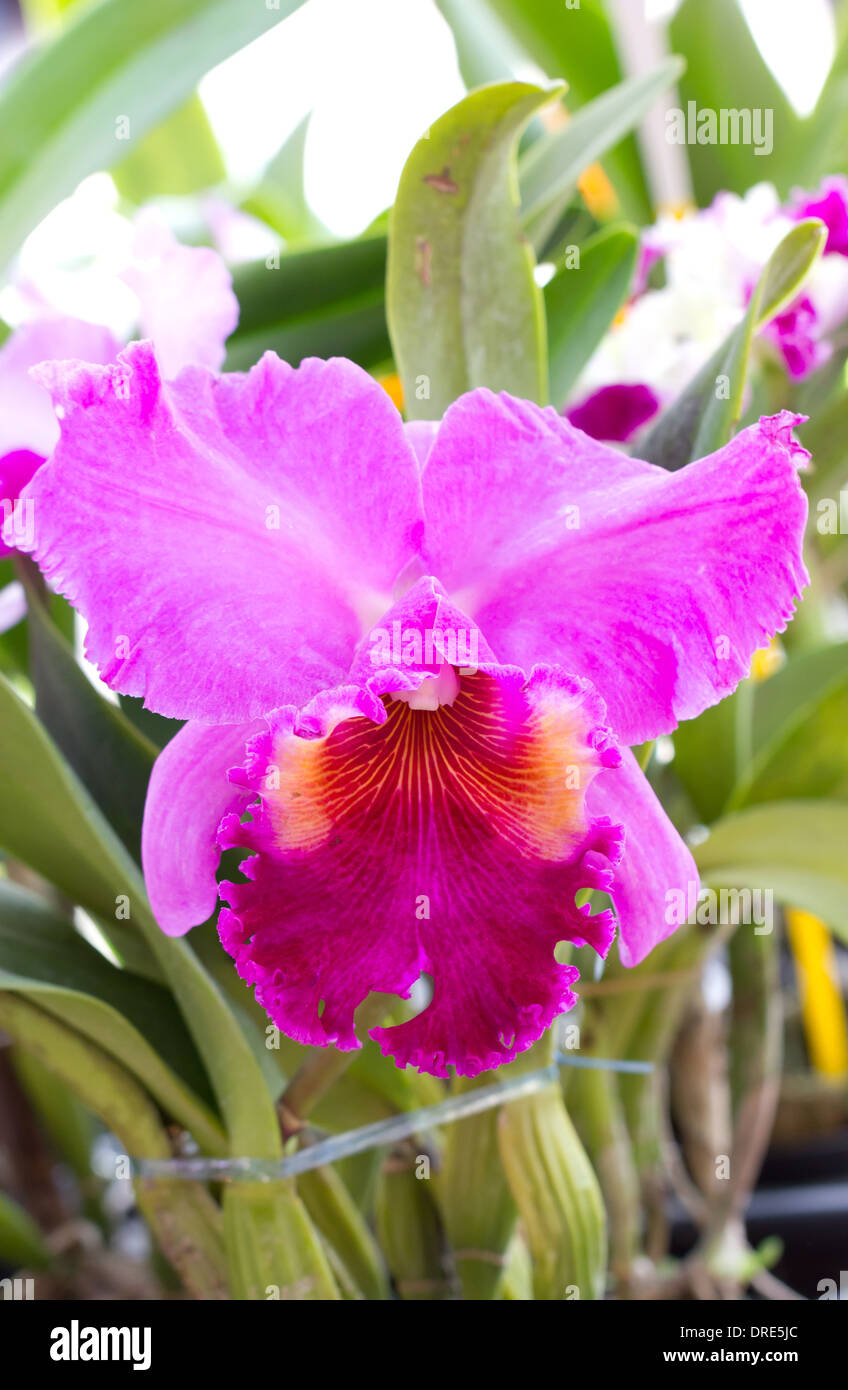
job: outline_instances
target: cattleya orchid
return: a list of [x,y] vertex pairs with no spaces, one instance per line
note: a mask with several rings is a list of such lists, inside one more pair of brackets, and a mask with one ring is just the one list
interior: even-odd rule
[[[457,399],[439,423],[406,423],[379,384],[349,360],[308,360],[295,370],[269,352],[248,374],[220,374],[192,365],[165,382],[151,343],[132,344],[113,365],[48,362],[35,375],[52,393],[62,429],[57,448],[25,489],[37,516],[31,550],[46,576],[88,620],[87,653],[110,686],[186,723],[156,760],[146,804],[142,857],[152,906],[163,931],[179,936],[220,909],[219,939],[278,1028],[301,1043],[357,1048],[353,1012],[371,991],[406,996],[423,972],[432,977],[432,1002],[410,1020],[371,1032],[386,1055],[434,1074],[475,1074],[512,1060],[575,1002],[576,969],[554,958],[561,940],[608,953],[617,925],[622,962],[634,966],[678,924],[667,903],[697,891],[697,869],[628,747],[667,733],[731,691],[746,673],[753,652],[786,624],[806,576],[800,553],[806,505],[796,470],[805,453],[792,439],[793,415],[764,418],[713,455],[672,474],[592,440],[553,410],[480,388]],[[240,882],[215,881],[223,849],[245,851]],[[613,906],[591,912],[587,889],[607,893]]]
[[[630,301],[585,367],[566,410],[570,420],[595,438],[626,443],[638,438],[640,429],[683,390],[743,316],[757,281],[772,252],[797,221],[812,217],[822,220],[828,230],[822,257],[811,268],[802,291],[760,331],[790,378],[803,379],[827,360],[832,350],[830,337],[848,315],[848,179],[836,176],[825,180],[815,194],[799,191],[783,206],[771,184],[756,185],[742,197],[726,192],[718,194],[709,208],[663,218],[644,232]],[[650,288],[649,275],[658,262],[664,264],[663,288]]]

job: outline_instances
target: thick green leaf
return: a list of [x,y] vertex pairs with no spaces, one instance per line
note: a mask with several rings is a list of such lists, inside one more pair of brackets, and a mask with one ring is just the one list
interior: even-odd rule
[[215,65],[299,8],[300,0],[280,0],[277,8],[231,0],[102,0],[71,21],[58,37],[22,63],[7,82],[0,98],[0,265],[6,264],[27,234],[86,174],[108,167],[190,96],[200,78]]
[[20,992],[97,1043],[137,1076],[168,1114],[190,1129],[203,1149],[216,1155],[226,1151],[226,1138],[209,1105],[208,1082],[193,1043],[168,991],[111,965],[76,934],[70,924],[32,894],[14,884],[0,881],[0,989]]
[[844,735],[848,720],[848,642],[794,656],[780,671],[756,688],[754,700],[753,758],[733,792],[729,807],[734,808],[765,801],[822,797],[844,800],[848,791],[848,744]]
[[677,400],[665,411],[640,447],[640,453],[645,459],[673,470],[720,447],[728,441],[740,416],[751,344],[756,331],[792,299],[823,246],[826,236],[824,225],[814,218],[798,223],[779,244],[764,268],[742,321],[705,365]]
[[[94,1117],[82,1104],[32,1053],[16,1047],[12,1051],[11,1060],[17,1080],[24,1091],[51,1145],[80,1181],[90,1182],[92,1149],[97,1130]],[[96,1206],[95,1187],[91,1184],[86,1204],[90,1208]]]
[[761,55],[736,0],[714,0],[706,7],[701,0],[684,0],[670,24],[670,46],[687,59],[687,71],[680,84],[681,105],[685,113],[691,100],[699,111],[760,111],[771,114],[773,126],[771,137],[772,151],[768,153],[767,128],[761,129],[761,154],[753,143],[688,143],[687,148],[697,200],[704,207],[721,188],[743,193],[752,185],[768,179],[785,195],[796,178],[797,151],[800,147],[801,121]]
[[[4,775],[0,787],[0,844],[8,852],[29,865],[70,898],[106,923],[114,921],[119,898],[131,891],[125,865],[138,872],[93,801],[30,710],[5,680],[0,679],[0,756]],[[140,954],[144,956],[143,942],[139,942]]]
[[132,924],[140,929],[139,947],[149,947],[173,992],[207,1070],[235,1152],[260,1157],[280,1156],[279,1130],[270,1093],[238,1023],[217,986],[186,942],[165,937],[152,916],[139,869],[32,713],[7,682],[0,678],[0,756],[5,775],[0,790],[0,845],[57,885],[71,900],[88,908],[106,923],[116,918],[116,907],[128,902]]
[[29,586],[30,671],[36,695],[36,713],[130,852],[140,861],[140,831],[147,787],[157,748],[143,737],[117,706],[103,699],[77,663],[72,649],[54,625]]
[[680,725],[674,734],[675,755],[673,769],[683,786],[697,814],[706,825],[718,818],[731,796],[738,772],[736,759],[738,691],[706,710],[699,716]]
[[137,205],[157,196],[180,196],[207,189],[223,181],[227,175],[223,159],[203,104],[195,94],[145,137],[128,156],[112,169],[112,176],[121,195]]
[[836,499],[848,478],[848,391],[840,389],[831,399],[814,411],[810,409],[810,418],[799,430],[799,439],[812,455],[813,468],[804,481],[815,520],[820,514],[813,505],[824,497]]
[[756,806],[722,818],[712,829],[707,839],[692,849],[703,881],[714,888],[735,887],[771,889],[777,902],[806,910],[826,920],[832,928],[848,941],[848,857],[844,851],[848,840],[848,805],[841,802],[798,800]]
[[184,721],[168,718],[146,708],[141,698],[119,695],[119,705],[128,720],[136,729],[145,741],[153,745],[156,750],[161,750],[176,734],[183,726]]
[[387,308],[395,359],[403,385],[407,414],[413,418],[438,418],[453,400],[470,388],[483,385],[538,401],[545,400],[547,388],[542,297],[534,278],[534,258],[519,229],[515,152],[517,137],[532,113],[556,94],[525,83],[501,83],[474,91],[438,120],[414,148],[404,167],[390,221]]
[[264,171],[259,183],[244,204],[245,210],[263,220],[291,244],[330,237],[327,230],[313,212],[306,199],[304,184],[304,169],[306,141],[311,115],[310,111],[294,129]]
[[503,24],[491,13],[484,0],[436,0],[437,6],[452,30],[460,71],[465,85],[470,90],[489,83],[514,77],[523,60],[520,45],[511,37]]
[[[222,180],[226,173],[218,146],[202,103],[196,93],[138,144],[136,148],[111,171],[120,194],[138,204],[158,195],[180,195],[206,188]],[[74,10],[81,13],[87,0],[22,0],[21,8],[29,29],[36,34],[52,33],[71,17]]]
[[25,1267],[37,1269],[46,1267],[50,1262],[50,1252],[36,1223],[24,1208],[0,1190],[0,1263],[14,1270]]
[[801,136],[797,162],[798,166],[797,181],[802,187],[814,187],[823,176],[848,172],[848,31],[841,36],[834,60],[814,111],[801,126]]
[[600,341],[627,295],[638,252],[638,236],[634,229],[623,226],[601,231],[579,248],[579,266],[564,265],[545,288],[544,295],[547,320],[550,385],[550,397],[558,407],[563,404],[582,369]]
[[[166,1160],[171,1154],[171,1142],[155,1107],[137,1080],[110,1055],[18,992],[0,990],[0,1025],[23,1048],[30,1051],[75,1093],[119,1139],[129,1156]],[[150,1182],[139,1180],[135,1183],[136,1201],[166,1254],[196,1298],[226,1297],[226,1271],[223,1261],[219,1210],[207,1189],[200,1184],[168,1179]]]
[[227,370],[246,370],[268,349],[273,349],[283,358],[295,365],[306,356],[343,354],[369,368],[386,361],[391,355],[385,312],[386,236],[377,235],[323,248],[281,255],[278,262],[256,261],[234,270],[234,288],[240,304],[240,322],[228,343]]
[[233,1295],[236,1300],[263,1301],[267,1300],[334,1301],[340,1296],[321,1240],[296,1192],[293,1179],[274,1182],[238,1182],[229,1184],[224,1193],[223,1210],[228,1269]]
[[523,222],[538,251],[543,247],[572,195],[580,174],[641,120],[662,92],[676,80],[684,66],[680,59],[672,57],[652,72],[628,79],[600,95],[580,110],[561,128],[542,137],[522,156],[519,169]]
[[[579,107],[608,91],[621,81],[623,75],[612,30],[603,0],[584,0],[576,7],[547,0],[488,0],[491,9],[500,17],[527,52],[551,79],[565,78],[569,85],[569,107]],[[638,223],[650,222],[652,213],[650,199],[635,138],[631,135],[606,153],[603,162],[621,200],[624,215]]]

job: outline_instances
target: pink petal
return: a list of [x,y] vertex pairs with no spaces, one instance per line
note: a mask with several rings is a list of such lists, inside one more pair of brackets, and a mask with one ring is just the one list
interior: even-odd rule
[[304,1043],[356,1048],[353,1011],[372,990],[407,995],[423,970],[433,976],[433,1001],[419,1016],[399,1026],[372,1032],[385,1054],[443,1077],[451,1065],[468,1076],[501,1064],[529,1046],[573,999],[574,968],[556,964],[553,947],[563,938],[607,951],[612,934],[612,916],[577,908],[574,895],[582,888],[608,889],[620,851],[618,826],[586,814],[586,789],[599,772],[619,761],[602,725],[603,708],[589,685],[544,666],[530,674],[496,667],[464,677],[453,702],[431,711],[355,686],[327,694],[300,717],[290,708],[269,717],[269,731],[253,741],[238,782],[258,797],[247,824],[231,813],[221,824],[221,845],[255,852],[242,866],[248,882],[222,885],[221,940],[281,1031]]
[[636,434],[640,427],[653,417],[660,409],[660,400],[650,386],[642,383],[630,383],[620,382],[602,387],[565,412],[569,420],[574,426],[595,439],[613,442],[627,442]]
[[800,553],[807,505],[795,469],[804,452],[790,437],[799,417],[783,412],[741,432],[724,449],[673,474],[631,458],[582,434],[553,411],[480,389],[460,399],[447,412],[423,476],[427,534],[427,562],[459,606],[485,631],[497,658],[526,668],[543,657],[592,680],[607,705],[611,725],[622,742],[634,744],[667,732],[729,693],[747,672],[752,653],[785,625],[807,576]]
[[227,779],[227,772],[242,760],[246,742],[265,727],[255,722],[218,727],[189,723],[182,728],[160,754],[153,767],[146,800],[142,836],[142,860],[151,907],[161,930],[174,937],[210,918],[217,904],[216,872],[220,856],[216,835],[218,824],[225,813],[246,808],[250,796]]
[[118,346],[110,331],[104,327],[69,317],[37,320],[16,329],[0,349],[0,454],[20,450],[30,450],[43,456],[50,454],[58,438],[58,425],[49,394],[38,381],[31,378],[29,369],[48,359],[78,358],[100,364],[109,362],[117,354]]
[[136,217],[133,250],[134,260],[121,277],[136,293],[140,302],[141,337],[152,339],[164,378],[173,378],[183,366],[194,364],[218,370],[224,362],[226,340],[238,324],[239,310],[230,275],[221,257],[212,248],[184,246],[177,240],[161,217],[151,210],[145,210]]
[[831,345],[822,339],[822,328],[816,308],[809,296],[804,295],[797,298],[782,312],[765,325],[762,335],[772,341],[782,357],[789,375],[794,379],[801,379],[828,360],[832,350]]
[[611,895],[618,920],[619,951],[624,966],[634,966],[640,963],[658,943],[670,936],[682,920],[673,910],[680,894],[687,903],[696,901],[700,878],[691,853],[669,819],[632,753],[624,749],[622,764],[595,781],[590,788],[587,800],[592,813],[608,817],[624,826],[625,846],[622,862],[616,867]]
[[848,180],[843,176],[833,176],[824,180],[818,193],[810,195],[796,190],[793,212],[796,219],[819,218],[827,225],[828,233],[824,250],[826,254],[837,254],[848,257]]
[[395,407],[376,382],[350,362],[309,360],[295,370],[269,353],[249,373],[216,378],[200,368],[186,368],[174,383],[163,385],[151,344],[137,344],[106,370],[75,363],[47,365],[41,372],[63,413],[62,438],[54,454],[25,491],[35,501],[36,539],[28,546],[49,578],[90,624],[86,652],[109,684],[164,714],[218,724],[248,720],[288,700],[300,703],[344,678],[358,643],[377,615],[388,607],[395,577],[409,563],[421,531],[418,469]]

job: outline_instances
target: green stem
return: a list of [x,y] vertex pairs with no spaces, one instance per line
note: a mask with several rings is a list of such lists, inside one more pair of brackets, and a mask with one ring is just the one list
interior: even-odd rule
[[[305,1059],[287,1086],[278,1104],[284,1135],[294,1134],[301,1128],[303,1122],[337,1080],[350,1066],[357,1055],[356,1051],[342,1052],[332,1046],[314,1052]],[[390,1003],[389,996],[375,994],[369,996],[356,1010],[355,1023],[358,1034],[365,1034],[383,1020]]]
[[640,1251],[640,1197],[639,1180],[615,1074],[598,1069],[582,1069],[576,1071],[569,1085],[569,1108],[594,1165],[600,1182],[609,1221],[611,1271],[620,1285],[628,1286]]
[[[447,1237],[453,1249],[456,1268],[466,1299],[480,1301],[494,1299],[504,1268],[506,1252],[516,1224],[516,1206],[502,1164],[498,1143],[499,1111],[494,1108],[447,1126],[437,1190]],[[489,1084],[507,1074],[509,1067],[495,1073],[489,1072],[472,1079],[457,1078],[453,1094],[460,1094]]]
[[[499,1139],[502,1161],[533,1258],[535,1295],[538,1300],[603,1298],[606,1272],[606,1224],[604,1206],[596,1175],[564,1106],[560,1086],[554,1083],[549,1089],[503,1106],[499,1122]],[[553,1030],[519,1061],[528,1067],[543,1065],[554,1057]]]

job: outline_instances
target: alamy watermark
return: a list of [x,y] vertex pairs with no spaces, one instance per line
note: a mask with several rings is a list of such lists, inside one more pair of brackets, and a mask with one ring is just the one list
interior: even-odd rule
[[35,501],[31,498],[22,498],[16,499],[2,498],[2,520],[6,543],[15,548],[28,548],[33,545],[35,534]]
[[370,636],[370,660],[376,668],[433,667],[444,663],[459,668],[462,675],[471,675],[477,671],[479,663],[479,631],[475,628],[458,628],[445,630],[421,629],[414,627],[405,628],[400,620],[395,620],[390,629],[379,627],[372,629]]
[[678,107],[668,109],[665,114],[666,140],[669,144],[692,145],[752,145],[756,156],[770,155],[773,149],[773,108],[699,108],[694,100],[689,100],[685,111]]
[[666,890],[664,918],[667,924],[677,927],[684,924],[705,926],[738,925],[743,924],[754,925],[756,935],[769,934],[773,931],[774,915],[773,890],[769,888],[725,888],[718,890],[700,886],[697,881],[690,881],[685,888],[674,888]]

